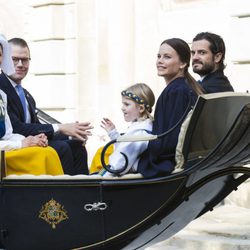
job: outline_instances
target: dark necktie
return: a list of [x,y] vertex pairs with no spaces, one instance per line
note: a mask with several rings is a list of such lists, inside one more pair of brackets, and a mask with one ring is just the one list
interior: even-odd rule
[[26,116],[27,118],[26,111],[26,107],[27,109],[26,105],[26,101],[24,91],[21,85],[22,84],[17,84],[19,85],[16,85],[17,92],[19,96],[20,100],[21,101],[24,113],[24,119],[26,123]]

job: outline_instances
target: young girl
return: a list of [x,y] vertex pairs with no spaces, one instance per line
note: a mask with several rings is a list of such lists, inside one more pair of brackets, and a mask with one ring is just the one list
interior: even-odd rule
[[[152,122],[153,118],[150,114],[155,101],[154,95],[150,87],[143,83],[139,83],[132,86],[121,92],[122,98],[122,107],[121,109],[124,115],[124,120],[131,123],[125,135],[145,135],[152,132]],[[125,159],[121,152],[125,154],[128,158],[128,165],[125,171],[120,174],[123,175],[129,172],[137,172],[137,167],[140,155],[146,150],[148,143],[147,141],[140,141],[138,142],[122,142],[114,144],[114,151],[109,157],[109,164],[112,170],[118,170],[122,169],[125,164]],[[120,135],[116,129],[115,126],[111,120],[107,118],[103,118],[101,126],[103,128],[106,130],[111,140],[115,139]],[[100,170],[100,174],[106,176],[111,175],[104,170]]]

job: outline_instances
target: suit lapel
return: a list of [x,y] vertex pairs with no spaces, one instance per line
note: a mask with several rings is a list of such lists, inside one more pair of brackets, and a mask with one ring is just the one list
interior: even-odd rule
[[24,112],[23,110],[21,101],[16,91],[8,79],[4,74],[1,74],[2,81],[1,85],[1,89],[6,93],[8,100],[8,102],[12,102],[14,104],[11,106],[16,107],[17,111],[18,109],[19,116],[21,116],[21,119],[24,123]]

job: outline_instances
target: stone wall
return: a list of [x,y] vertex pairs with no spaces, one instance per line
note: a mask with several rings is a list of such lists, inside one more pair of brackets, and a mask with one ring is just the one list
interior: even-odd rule
[[23,85],[28,88],[37,100],[37,105],[62,122],[69,122],[79,120],[90,120],[95,126],[94,135],[88,143],[90,151],[103,143],[99,138],[105,138],[105,132],[99,128],[99,124],[102,117],[112,117],[119,130],[124,130],[127,126],[120,111],[120,91],[127,86],[136,82],[144,82],[150,85],[157,96],[165,86],[163,79],[157,77],[155,63],[159,45],[164,39],[172,37],[179,37],[191,43],[192,39],[198,32],[207,31],[218,33],[224,38],[227,48],[226,61],[227,65],[226,72],[237,92],[249,89],[250,74],[250,35],[247,31],[250,24],[250,2],[242,0],[101,0],[0,0],[0,32],[5,34],[9,38],[16,36],[21,36],[29,42],[31,50],[31,64],[30,73]]

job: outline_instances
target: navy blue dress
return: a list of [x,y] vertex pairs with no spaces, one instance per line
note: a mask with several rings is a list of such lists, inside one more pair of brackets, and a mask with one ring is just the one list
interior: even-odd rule
[[[159,97],[157,101],[155,110],[152,134],[160,134],[170,129],[179,121],[186,110],[188,106],[190,96],[192,101],[190,105],[194,105],[197,98],[197,96],[195,93],[187,83],[184,77],[180,77],[175,79],[167,85]],[[166,136],[161,139],[150,141],[147,149],[141,156],[138,167],[138,172],[142,174],[145,178],[149,178],[162,176],[167,175],[174,170],[175,162],[175,151],[177,143],[181,125],[181,123],[175,130]]]

